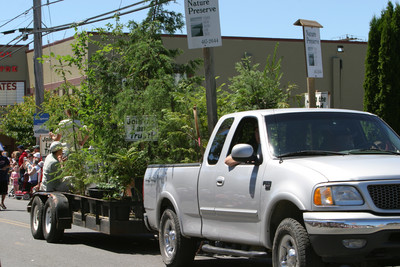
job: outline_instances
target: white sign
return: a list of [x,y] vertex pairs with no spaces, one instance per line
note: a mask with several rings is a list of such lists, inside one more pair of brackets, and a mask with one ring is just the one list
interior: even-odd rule
[[50,154],[50,146],[53,141],[51,137],[48,135],[40,135],[40,154],[43,156],[48,156],[46,155]]
[[46,122],[49,120],[49,114],[47,113],[42,113],[36,114],[35,112],[34,117],[34,123],[33,127],[34,133],[34,137],[40,137],[40,135],[44,135],[49,133],[49,131],[44,124]]
[[0,105],[13,105],[17,103],[22,103],[25,90],[25,82],[7,81],[1,81],[0,84]]
[[[329,92],[317,92],[315,93],[316,107],[319,108],[330,108],[330,96]],[[305,94],[305,107],[308,108],[309,108],[309,103],[308,94]]]
[[323,78],[323,74],[322,57],[320,39],[320,29],[315,27],[304,27],[304,37],[306,53],[307,69],[307,77],[314,78]]
[[189,49],[222,46],[219,13],[218,0],[194,1],[196,0],[184,0],[185,8],[186,22],[188,45]]
[[155,116],[127,116],[125,120],[125,141],[154,141],[158,140],[158,129],[157,120]]

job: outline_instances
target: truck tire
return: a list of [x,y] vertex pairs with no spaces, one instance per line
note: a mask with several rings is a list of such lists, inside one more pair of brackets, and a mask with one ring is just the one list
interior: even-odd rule
[[42,224],[44,204],[41,198],[39,197],[35,197],[32,203],[30,218],[30,224],[32,236],[36,239],[44,239],[43,232]]
[[57,212],[56,208],[55,201],[52,197],[48,198],[44,206],[43,213],[43,221],[42,225],[43,233],[44,237],[48,243],[55,243],[60,241],[64,233],[64,228],[60,227],[57,222]]
[[181,234],[181,230],[179,221],[177,216],[174,211],[170,209],[166,209],[162,215],[160,223],[159,236],[159,242],[160,250],[162,257],[163,261],[165,265],[171,267],[186,266],[190,266],[190,264],[193,260],[195,255],[197,241],[194,239],[186,238]]
[[273,243],[272,260],[273,266],[302,267],[320,267],[325,265],[320,258],[316,255],[311,245],[308,234],[303,226],[297,221],[291,218],[285,218],[279,225],[275,234]]

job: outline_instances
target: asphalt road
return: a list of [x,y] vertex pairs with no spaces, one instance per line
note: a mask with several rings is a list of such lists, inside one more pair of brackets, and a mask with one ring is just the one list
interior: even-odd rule
[[[113,237],[84,228],[75,226],[71,229],[67,229],[61,242],[56,244],[50,244],[43,240],[35,240],[32,236],[30,230],[29,214],[26,210],[28,201],[15,199],[7,197],[5,202],[7,210],[0,210],[0,267],[31,266],[66,266],[70,267],[77,266],[138,266],[155,267],[164,266],[159,251],[158,242],[152,235],[144,235],[132,237]],[[258,260],[251,260],[243,258],[221,257],[216,258],[203,256],[196,256],[195,260],[192,266],[197,267],[232,267],[236,266],[245,267],[272,266],[268,259]]]

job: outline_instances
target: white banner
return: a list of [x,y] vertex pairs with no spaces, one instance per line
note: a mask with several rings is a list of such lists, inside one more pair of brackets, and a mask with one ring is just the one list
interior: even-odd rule
[[22,103],[25,90],[25,82],[7,81],[1,81],[0,84],[0,105],[13,105],[17,103]]
[[220,26],[219,9],[218,4],[218,0],[195,1],[193,0],[184,0],[185,8],[186,22],[188,45],[189,49],[190,49],[221,46],[222,44]]
[[323,78],[323,74],[322,57],[320,39],[320,29],[315,27],[304,27],[304,37],[306,53],[307,69],[307,77],[312,78]]

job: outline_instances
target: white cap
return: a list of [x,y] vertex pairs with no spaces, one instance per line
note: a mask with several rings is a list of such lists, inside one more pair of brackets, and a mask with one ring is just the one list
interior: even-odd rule
[[35,153],[32,155],[36,158],[39,158],[39,160],[41,156],[39,152]]
[[61,143],[62,142],[56,141],[55,141],[51,143],[50,148],[50,152],[53,153],[55,152],[63,149],[63,147]]

